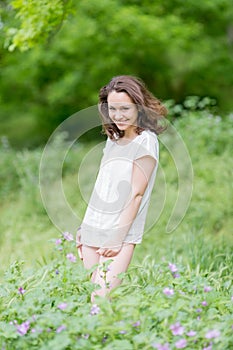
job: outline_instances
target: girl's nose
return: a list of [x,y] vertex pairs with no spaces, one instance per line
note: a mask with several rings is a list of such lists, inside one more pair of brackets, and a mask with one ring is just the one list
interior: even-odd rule
[[117,120],[121,120],[122,119],[122,115],[121,111],[116,111],[115,114],[114,119]]

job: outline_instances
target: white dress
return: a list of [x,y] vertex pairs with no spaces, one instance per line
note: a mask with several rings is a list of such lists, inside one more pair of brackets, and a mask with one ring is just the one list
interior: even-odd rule
[[[158,166],[159,156],[159,146],[156,134],[148,130],[144,130],[141,134],[125,145],[121,145],[109,138],[107,139],[97,178],[83,221],[81,227],[81,242],[83,245],[107,248],[113,248],[119,246],[124,242],[137,244],[141,243],[149,204],[150,197],[154,183]],[[119,225],[120,216],[123,208],[128,203],[130,196],[132,171],[134,159],[135,160],[148,155],[156,159],[156,164],[143,197],[137,214],[126,236],[122,239],[119,233],[120,228]]]

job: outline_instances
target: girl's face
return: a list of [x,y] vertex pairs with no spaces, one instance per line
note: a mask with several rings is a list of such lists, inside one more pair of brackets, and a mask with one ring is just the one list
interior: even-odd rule
[[124,92],[119,92],[113,91],[109,93],[107,101],[108,103],[108,108],[109,116],[111,119],[117,126],[119,130],[124,131],[129,134],[130,134],[130,132],[134,130],[137,125],[137,123],[138,111],[136,106],[131,99],[128,94]]

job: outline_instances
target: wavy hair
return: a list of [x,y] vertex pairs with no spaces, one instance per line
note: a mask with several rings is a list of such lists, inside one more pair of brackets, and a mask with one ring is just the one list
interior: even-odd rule
[[165,106],[149,91],[143,81],[139,78],[127,75],[123,75],[119,76],[113,77],[109,83],[100,89],[99,96],[99,110],[103,125],[103,132],[112,139],[116,140],[124,136],[124,131],[119,130],[115,123],[111,119],[109,116],[108,107],[108,101],[107,101],[109,93],[113,91],[120,92],[125,92],[131,99],[133,103],[137,105],[138,113],[136,133],[140,135],[143,130],[149,130],[157,134],[159,134],[166,129],[166,125],[159,125],[159,121],[163,120],[167,113]]

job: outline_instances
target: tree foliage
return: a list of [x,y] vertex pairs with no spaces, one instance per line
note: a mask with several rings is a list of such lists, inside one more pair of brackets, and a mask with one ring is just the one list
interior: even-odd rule
[[18,48],[22,51],[28,50],[37,44],[43,42],[60,29],[70,10],[70,0],[33,0],[29,1],[19,0],[11,0],[9,10],[15,13],[15,17],[17,26],[9,26],[6,30],[6,39],[5,44],[11,52],[16,48]]
[[[120,74],[133,74],[141,77],[156,96],[162,99],[173,99],[177,102],[182,102],[187,95],[208,96],[217,100],[220,110],[227,111],[232,110],[233,78],[233,58],[232,33],[233,3],[226,0],[206,0],[202,2],[191,0],[184,2],[180,0],[172,0],[151,2],[147,0],[102,0],[97,2],[93,0],[67,1],[47,0],[29,1],[15,0],[2,9],[2,19],[3,27],[0,34],[0,38],[9,49],[1,49],[1,64],[0,81],[2,133],[9,135],[11,141],[17,145],[35,145],[46,140],[53,129],[63,120],[76,111],[97,103],[98,91],[112,76]],[[25,125],[20,130],[18,125]],[[14,49],[13,53],[8,51]]]

